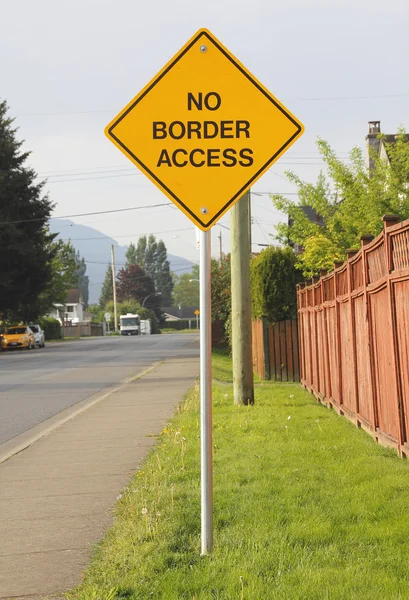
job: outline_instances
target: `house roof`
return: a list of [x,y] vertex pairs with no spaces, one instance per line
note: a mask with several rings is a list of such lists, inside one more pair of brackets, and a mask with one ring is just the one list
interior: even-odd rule
[[[308,220],[315,224],[319,225],[323,225],[324,224],[323,219],[316,211],[313,207],[306,205],[302,205],[304,206],[298,206],[297,208],[301,209],[304,213]],[[294,219],[290,217],[289,216],[288,223],[289,227],[292,227],[294,224]]]
[[178,307],[165,307],[161,310],[166,314],[178,319],[196,319],[195,311],[199,308],[195,306],[193,307],[183,307],[179,309]]
[[78,304],[83,302],[80,290],[78,289],[72,289],[67,292],[66,300],[65,303],[68,304]]

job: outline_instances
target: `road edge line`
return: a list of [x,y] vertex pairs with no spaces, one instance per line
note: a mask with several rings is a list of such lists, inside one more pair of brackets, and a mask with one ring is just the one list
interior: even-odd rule
[[67,408],[43,422],[9,440],[0,446],[0,465],[4,463],[14,456],[22,452],[31,446],[36,442],[81,414],[96,404],[122,389],[134,381],[140,379],[154,370],[165,361],[158,361],[143,371],[123,379],[112,387],[102,392],[97,392],[97,398],[94,394]]

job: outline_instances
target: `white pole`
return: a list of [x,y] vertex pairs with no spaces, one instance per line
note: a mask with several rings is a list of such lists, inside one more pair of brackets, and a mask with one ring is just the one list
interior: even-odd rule
[[211,552],[213,548],[213,487],[212,464],[212,375],[211,352],[211,283],[210,279],[211,271],[211,231],[204,232],[200,231],[200,314],[201,318],[200,337],[200,399],[201,439],[201,554],[205,555]]

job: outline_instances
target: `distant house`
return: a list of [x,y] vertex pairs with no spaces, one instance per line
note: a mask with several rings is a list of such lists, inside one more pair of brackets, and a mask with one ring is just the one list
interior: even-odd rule
[[162,309],[165,316],[165,320],[169,322],[170,321],[187,320],[191,320],[196,319],[195,311],[198,307],[166,307]]
[[84,317],[84,302],[80,290],[74,289],[67,292],[66,300],[64,304],[54,304],[49,316],[58,320],[62,324],[75,324],[82,323],[86,320]]
[[[391,160],[388,150],[388,146],[395,144],[398,134],[383,134],[380,138],[381,130],[381,121],[368,121],[369,130],[366,139],[367,152],[366,159],[367,168],[371,171],[374,169],[375,164],[374,159],[374,155],[386,160],[389,165]],[[406,134],[407,141],[409,142],[409,134]]]

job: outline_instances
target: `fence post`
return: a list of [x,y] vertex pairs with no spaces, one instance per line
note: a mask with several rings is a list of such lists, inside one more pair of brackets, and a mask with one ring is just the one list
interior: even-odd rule
[[399,361],[398,356],[397,326],[395,309],[394,292],[390,274],[393,270],[393,260],[390,239],[387,229],[401,220],[398,215],[384,215],[382,218],[384,225],[384,249],[386,254],[387,276],[388,299],[391,322],[391,330],[393,351],[392,376],[394,381],[397,400],[396,407],[398,412],[399,432],[399,436],[398,440],[400,453],[402,449],[405,436],[405,428],[402,401],[401,383],[397,366]]
[[362,261],[364,294],[365,318],[365,333],[369,359],[370,371],[370,379],[373,415],[373,428],[375,433],[378,423],[378,415],[376,391],[375,378],[375,364],[372,334],[372,318],[370,306],[368,298],[368,292],[367,288],[369,283],[368,278],[367,251],[366,253],[365,247],[374,239],[374,235],[365,235],[361,237]]
[[302,291],[305,286],[304,282],[297,285],[297,311],[298,319],[297,324],[298,328],[299,350],[299,371],[300,383],[305,379],[304,348],[303,323],[304,316],[303,309],[303,296]]
[[[313,377],[312,354],[312,339],[311,324],[310,313],[312,308],[309,302],[309,289],[307,289],[306,315],[307,321],[307,331],[308,333],[306,342],[309,347],[309,359],[308,373],[306,372],[306,377],[307,387],[310,392],[312,392]],[[305,280],[305,287],[309,288],[312,284],[312,280]]]
[[315,348],[315,356],[314,358],[316,362],[316,373],[317,381],[315,382],[313,376],[313,384],[315,384],[315,389],[317,396],[317,398],[320,393],[320,380],[319,357],[319,344],[320,342],[318,334],[318,314],[319,306],[317,296],[317,291],[315,286],[319,281],[319,276],[313,276],[312,279],[314,304],[313,309],[313,324],[314,328]]
[[347,259],[347,271],[348,293],[350,312],[350,318],[352,346],[353,373],[354,381],[355,409],[355,417],[358,418],[359,410],[358,387],[357,359],[356,340],[355,309],[352,297],[353,286],[352,267],[350,261],[358,252],[358,249],[346,249]]
[[343,401],[342,382],[342,362],[341,347],[340,324],[340,308],[338,300],[338,278],[337,269],[343,265],[343,261],[334,261],[334,284],[335,306],[335,314],[336,332],[335,332],[337,351],[338,375],[338,401],[340,407]]
[[321,285],[321,299],[323,314],[323,332],[324,354],[324,380],[325,396],[328,402],[329,402],[332,395],[330,369],[329,341],[328,328],[328,319],[325,294],[325,283],[323,278],[328,274],[327,269],[320,269]]
[[262,317],[262,331],[263,349],[264,371],[264,380],[271,380],[270,352],[269,335],[269,325],[267,321],[266,317]]

